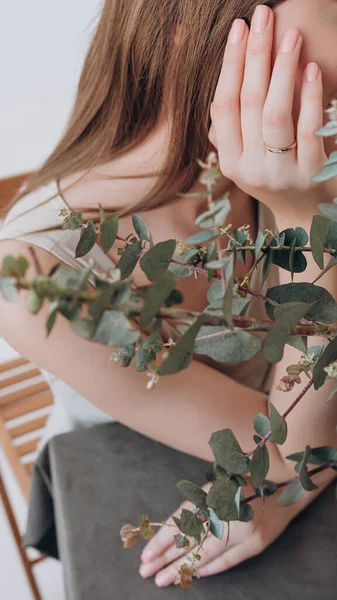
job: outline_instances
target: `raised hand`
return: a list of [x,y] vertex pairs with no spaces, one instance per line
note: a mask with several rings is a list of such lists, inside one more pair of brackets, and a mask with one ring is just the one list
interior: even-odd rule
[[[250,32],[245,22],[239,19],[234,22],[228,40],[221,72],[211,109],[212,125],[209,135],[210,140],[218,150],[221,171],[240,188],[274,210],[278,211],[281,199],[283,211],[292,211],[295,205],[300,205],[301,209],[315,211],[325,192],[324,185],[311,182],[312,177],[320,171],[326,158],[323,139],[314,133],[323,125],[323,95],[322,74],[318,64],[313,62],[300,69],[300,59],[303,37],[297,29],[287,29],[273,65],[274,13],[267,6],[261,5],[255,10]],[[295,94],[299,84],[301,93]],[[300,75],[303,81],[298,81]]]

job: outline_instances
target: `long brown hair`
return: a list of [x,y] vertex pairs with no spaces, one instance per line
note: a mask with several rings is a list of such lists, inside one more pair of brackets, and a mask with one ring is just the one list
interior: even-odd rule
[[[41,186],[82,170],[88,171],[95,166],[121,157],[142,143],[152,131],[162,113],[171,116],[171,132],[166,162],[154,187],[137,207],[143,210],[153,208],[175,200],[178,193],[186,193],[197,180],[201,169],[197,162],[198,158],[205,159],[208,145],[208,134],[211,123],[210,110],[221,68],[225,46],[232,22],[236,18],[244,18],[249,23],[257,4],[268,4],[272,9],[285,0],[105,0],[100,19],[85,61],[78,88],[77,98],[65,132],[55,149],[42,166],[30,176],[24,190],[12,201],[6,211],[19,199]],[[174,35],[179,25],[179,43],[173,44]],[[164,82],[170,98],[164,95]],[[146,173],[143,177],[154,176]]]

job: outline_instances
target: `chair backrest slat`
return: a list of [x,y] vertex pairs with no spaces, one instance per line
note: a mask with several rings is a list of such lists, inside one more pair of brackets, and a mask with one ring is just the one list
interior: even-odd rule
[[[20,357],[0,365],[0,371],[3,375],[0,381],[1,394],[0,399],[0,442],[11,467],[24,495],[28,500],[30,484],[30,477],[34,462],[28,455],[36,453],[41,437],[41,430],[45,425],[49,414],[34,415],[35,411],[51,406],[53,402],[53,395],[48,383],[45,379],[36,383],[30,383],[33,377],[43,376],[38,368],[23,357]],[[12,370],[24,365],[28,365],[25,371],[13,375]],[[11,423],[12,419],[20,418],[17,422]],[[26,437],[18,438],[27,434],[34,434]],[[13,391],[13,384],[18,388]],[[25,457],[28,462],[24,463]]]
[[48,392],[38,395],[34,397],[30,397],[13,401],[11,404],[4,406],[1,410],[5,422],[9,420],[48,406],[53,404],[53,395],[49,390]]
[[18,358],[8,361],[5,362],[0,364],[0,373],[8,371],[17,367],[19,367],[23,365],[29,364],[28,360],[22,357],[18,357]]
[[42,436],[38,436],[24,443],[15,445],[17,451],[19,455],[20,456],[24,456],[31,453],[36,451],[39,442]]
[[30,386],[28,386],[14,392],[0,396],[0,406],[3,405],[8,404],[14,401],[14,400],[18,400],[33,396],[39,393],[50,389],[48,384],[45,380]]
[[13,440],[16,438],[26,434],[43,428],[44,427],[49,416],[48,414],[47,414],[40,417],[33,419],[28,420],[21,424],[13,427],[8,427],[9,434]]
[[41,375],[40,369],[36,368],[31,369],[31,370],[23,372],[17,374],[2,380],[0,380],[0,389],[3,389],[10,386],[21,382],[34,377]]

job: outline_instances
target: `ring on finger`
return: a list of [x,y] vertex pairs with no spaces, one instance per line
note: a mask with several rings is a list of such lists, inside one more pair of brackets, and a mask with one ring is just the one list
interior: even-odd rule
[[266,150],[272,153],[278,154],[282,154],[290,151],[296,148],[297,148],[298,142],[296,136],[295,139],[293,143],[285,147],[279,148],[275,148],[271,146],[270,146],[264,142],[264,146]]

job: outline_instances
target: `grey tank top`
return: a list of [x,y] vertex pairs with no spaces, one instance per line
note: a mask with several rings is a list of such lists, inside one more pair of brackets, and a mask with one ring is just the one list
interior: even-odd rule
[[[115,265],[110,257],[108,257],[97,243],[88,254],[81,258],[75,258],[75,251],[80,235],[80,230],[62,230],[63,217],[59,214],[62,208],[70,209],[63,197],[59,194],[58,184],[54,181],[41,187],[16,202],[0,225],[0,240],[15,239],[43,249],[51,253],[61,262],[78,270],[88,266],[91,258],[95,265],[93,272],[112,269]],[[80,426],[86,426],[115,420],[95,407],[64,382],[43,369],[43,373],[50,385],[53,392],[58,413],[58,431],[64,431]],[[238,365],[217,362],[202,356],[200,360],[236,379],[248,387],[268,393],[273,375],[271,366],[261,352],[252,359]],[[268,288],[278,284],[277,269],[273,266],[265,284],[261,287],[262,268],[254,270],[252,281],[252,288],[265,293]],[[258,228],[262,231],[268,228],[275,231],[275,222],[272,212],[258,201]],[[263,302],[253,297],[247,313],[257,317],[266,318]],[[20,191],[25,190],[23,185]]]

